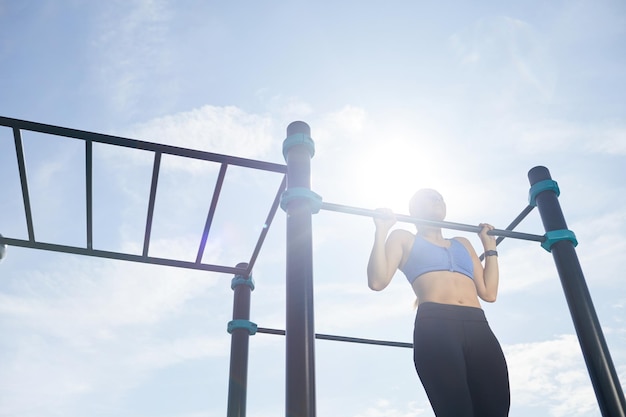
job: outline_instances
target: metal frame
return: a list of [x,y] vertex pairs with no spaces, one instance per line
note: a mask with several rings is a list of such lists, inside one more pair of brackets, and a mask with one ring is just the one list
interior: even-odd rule
[[[0,117],[0,126],[12,128],[22,193],[28,236],[28,240],[6,237],[1,237],[0,242],[12,246],[91,256],[144,263],[233,274],[250,275],[270,226],[280,203],[280,198],[286,186],[286,166],[278,164],[208,152],[200,151],[109,135],[4,117]],[[86,209],[86,242],[84,247],[63,245],[40,242],[36,240],[23,147],[22,131],[29,131],[85,141]],[[93,142],[153,152],[154,156],[151,184],[145,228],[142,255],[93,249]],[[220,168],[201,239],[199,245],[195,262],[149,256],[150,239],[161,160],[163,154],[219,163]],[[278,173],[284,176],[277,191],[250,258],[246,263],[246,268],[202,263],[202,259],[211,226],[227,170],[230,165]]]
[[[309,250],[311,235],[310,228],[313,204],[308,201],[312,196],[299,192],[291,201],[287,209],[288,217],[293,214],[297,221],[288,222],[287,234],[309,242],[298,242],[298,247],[287,251],[287,326],[285,335],[287,340],[286,417],[315,417],[315,373],[311,366],[316,358],[311,340],[315,338],[313,320],[312,268],[307,265],[312,264],[312,255]],[[604,417],[626,417],[626,401],[598,320],[575,252],[573,240],[570,233],[549,243],[547,236],[538,236],[494,229],[490,234],[503,237],[507,236],[549,244],[562,284],[599,406]],[[533,195],[547,234],[556,231],[568,231],[557,197],[555,183],[548,187],[542,188]],[[310,147],[304,141],[298,146],[290,146],[287,155],[289,173],[287,192],[293,187],[307,188],[310,183],[310,161],[312,154],[307,154]],[[419,224],[475,232],[480,231],[480,227],[456,223],[431,221],[396,215],[397,220]],[[323,203],[320,208],[354,214],[375,217],[385,215],[375,211],[331,204]],[[530,170],[528,175],[531,187],[542,181],[552,181],[549,171],[544,167],[539,166]],[[302,122],[293,122],[287,129],[288,136],[296,133],[310,137],[310,127]],[[523,219],[532,209],[532,202],[512,223],[513,227]],[[302,268],[289,268],[290,263],[303,264]],[[300,373],[290,372],[290,367],[300,367]],[[297,178],[292,185],[291,172],[297,173]]]

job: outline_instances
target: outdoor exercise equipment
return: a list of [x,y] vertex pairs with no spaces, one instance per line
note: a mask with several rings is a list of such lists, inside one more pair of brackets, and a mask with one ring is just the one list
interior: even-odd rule
[[[312,239],[312,214],[322,210],[372,217],[382,215],[377,211],[324,202],[310,187],[311,170],[310,161],[316,151],[308,124],[300,121],[291,123],[287,128],[287,137],[283,144],[283,154],[287,164],[283,165],[147,142],[4,117],[0,117],[0,125],[12,129],[22,194],[28,239],[0,235],[0,260],[5,257],[7,245],[13,246],[192,269],[234,274],[231,286],[234,292],[233,319],[226,325],[231,337],[230,373],[227,417],[244,417],[246,412],[247,372],[249,336],[258,333],[284,335],[286,339],[286,417],[315,417],[315,338],[320,339],[410,348],[410,343],[353,338],[315,333],[313,308]],[[573,232],[568,230],[558,201],[559,189],[546,167],[537,166],[528,172],[530,184],[529,203],[506,229],[496,229],[488,233],[498,236],[497,243],[506,237],[537,242],[553,256],[600,409],[603,417],[626,417],[626,402],[575,251],[577,241]],[[22,130],[81,140],[85,143],[85,208],[86,212],[85,243],[82,247],[37,241],[35,232],[22,139]],[[100,250],[93,247],[93,143],[98,143],[148,151],[153,155],[152,175],[142,251],[141,255],[122,252]],[[149,252],[156,193],[163,154],[213,162],[221,165],[194,262],[150,256]],[[230,165],[278,173],[283,176],[249,260],[233,266],[202,263],[202,259],[227,170]],[[287,214],[286,292],[286,330],[262,328],[250,321],[250,298],[254,285],[252,269],[279,205]],[[534,208],[538,208],[545,230],[544,236],[512,231]],[[399,221],[478,233],[480,227],[459,223],[429,221],[396,214]]]

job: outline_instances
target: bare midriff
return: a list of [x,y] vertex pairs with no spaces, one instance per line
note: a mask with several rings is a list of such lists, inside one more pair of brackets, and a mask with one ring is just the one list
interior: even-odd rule
[[474,281],[466,275],[457,272],[445,271],[432,271],[424,274],[418,277],[413,283],[413,289],[418,298],[418,303],[430,302],[475,307],[481,308],[478,297]]

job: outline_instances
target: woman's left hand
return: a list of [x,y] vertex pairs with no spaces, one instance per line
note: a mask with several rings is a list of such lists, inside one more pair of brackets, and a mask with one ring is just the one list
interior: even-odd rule
[[485,251],[488,250],[496,250],[496,240],[495,236],[489,235],[486,233],[491,230],[494,230],[494,226],[486,223],[480,223],[479,226],[481,230],[478,234],[480,238],[483,245]]

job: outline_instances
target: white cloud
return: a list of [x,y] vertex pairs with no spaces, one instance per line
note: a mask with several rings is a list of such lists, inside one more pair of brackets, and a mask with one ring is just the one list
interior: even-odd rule
[[616,271],[620,269],[620,261],[626,250],[626,241],[622,233],[626,228],[626,214],[620,207],[620,211],[609,211],[605,213],[596,213],[594,217],[589,216],[582,221],[572,224],[571,228],[575,231],[579,244],[577,250],[583,270],[588,273],[590,278],[593,277],[595,282],[602,282],[614,285],[619,285],[620,278],[612,274],[607,274],[603,271]]
[[623,156],[626,155],[626,126],[620,125],[609,126],[590,132],[590,140],[588,144],[589,147],[597,152],[613,155],[619,155]]
[[515,148],[516,152],[527,153],[539,150],[543,153],[548,152],[575,152],[592,153],[622,156],[626,154],[626,127],[620,124],[605,122],[584,125],[580,123],[556,119],[545,119],[540,121],[535,120],[532,124],[524,123],[517,123],[512,129],[516,134]]
[[508,346],[503,347],[507,359],[510,375],[512,406],[545,407],[549,409],[551,415],[557,417],[594,415],[590,412],[597,409],[597,404],[590,380],[585,367],[577,338],[573,335],[562,335],[554,339],[541,342],[527,343]]
[[[336,334],[349,334],[353,337],[371,337],[377,339],[391,338],[399,342],[411,342],[410,337],[415,313],[414,304],[416,298],[413,294],[408,283],[400,273],[396,274],[395,281],[383,292],[373,292],[367,286],[366,276],[364,272],[350,275],[354,278],[343,283],[321,283],[316,285],[316,326],[320,332]],[[398,328],[406,330],[399,337]],[[337,319],[337,311],[341,311],[341,320]],[[363,314],[364,308],[367,308],[368,314]],[[394,327],[388,324],[394,322]]]
[[[110,107],[120,114],[132,115],[137,112],[136,106],[143,96],[152,96],[154,88],[150,83],[154,78],[147,76],[152,73],[167,74],[171,69],[172,61],[170,48],[165,47],[168,35],[168,22],[170,15],[166,2],[159,0],[134,0],[129,2],[116,2],[123,7],[103,8],[95,26],[97,30],[92,46],[98,53],[98,59],[92,63],[92,70],[96,75],[97,84],[103,95],[109,102]],[[158,88],[162,99],[167,95],[163,92],[176,87],[160,82]]]
[[543,287],[542,283],[553,280],[558,276],[554,266],[554,262],[551,256],[536,244],[511,247],[506,247],[506,243],[504,243],[503,256],[500,262],[502,279],[499,288],[501,293],[505,294],[513,292],[521,292],[530,289],[534,289]]
[[144,349],[140,351],[134,352],[135,356],[130,358],[129,362],[134,367],[147,371],[151,371],[169,366],[186,361],[211,357],[220,357],[227,361],[227,353],[229,349],[229,339],[225,337],[188,337],[190,338],[179,339],[171,341],[155,341]]
[[[25,416],[46,414],[41,410],[56,410],[60,413],[95,392],[104,401],[114,401],[126,392],[141,383],[154,371],[186,361],[219,357],[222,361],[228,354],[228,338],[225,332],[212,331],[213,336],[203,336],[205,328],[189,329],[185,326],[166,330],[184,314],[188,325],[207,313],[190,309],[189,305],[195,299],[206,296],[209,289],[219,296],[220,292],[215,286],[218,281],[214,276],[175,269],[109,261],[77,260],[66,257],[64,264],[49,265],[46,272],[30,272],[18,281],[22,287],[16,295],[2,294],[3,327],[14,329],[12,340],[4,342],[3,359],[8,364],[0,378],[2,397],[0,414]],[[229,303],[212,302],[215,308],[222,309],[225,321]],[[231,291],[226,283],[224,291]]]
[[430,415],[432,412],[428,403],[422,404],[418,404],[411,402],[399,406],[397,403],[393,403],[384,399],[379,399],[372,402],[374,403],[369,405],[362,411],[352,416],[355,417],[413,417],[423,415]]
[[[124,135],[145,141],[159,143],[215,153],[231,155],[247,158],[267,158],[271,151],[280,144],[281,138],[275,138],[272,118],[248,113],[234,106],[221,107],[207,105],[193,110],[159,118],[137,125],[126,131]],[[180,169],[194,169],[200,165],[186,158],[179,161],[175,166]]]
[[338,111],[324,115],[321,123],[323,131],[327,131],[327,134],[322,134],[321,137],[327,139],[323,143],[330,142],[329,145],[334,141],[340,141],[359,144],[361,137],[360,135],[365,127],[368,119],[365,109],[351,105],[347,105]]
[[296,97],[277,94],[272,95],[271,89],[265,88],[260,88],[256,94],[257,96],[269,113],[275,115],[277,119],[294,121],[295,120],[301,120],[305,117],[313,115],[314,110],[310,104]]
[[450,43],[461,64],[474,74],[490,72],[491,76],[487,79],[481,79],[481,87],[499,92],[500,100],[510,104],[515,98],[526,97],[531,91],[542,100],[550,99],[554,93],[556,77],[556,67],[546,36],[526,21],[505,16],[492,16],[477,20],[469,27],[451,36]]
[[190,299],[216,285],[217,279],[213,276],[200,278],[191,271],[179,271],[169,268],[111,261],[103,261],[94,266],[94,260],[85,259],[80,261],[66,261],[64,265],[58,265],[45,272],[36,272],[24,279],[32,288],[28,297],[4,295],[3,309],[5,314],[13,315],[19,322],[61,338],[67,338],[67,342],[73,343],[81,339],[98,339],[101,331],[128,326],[153,324],[172,314],[176,314],[178,307]]

